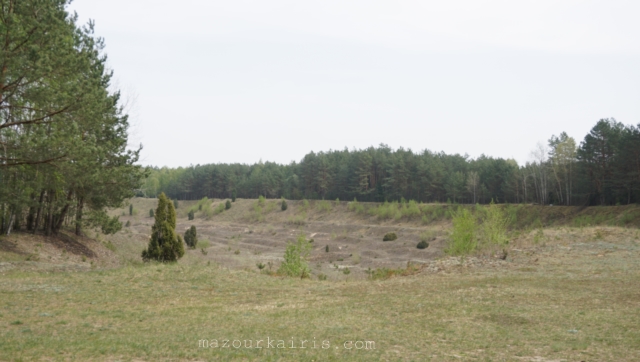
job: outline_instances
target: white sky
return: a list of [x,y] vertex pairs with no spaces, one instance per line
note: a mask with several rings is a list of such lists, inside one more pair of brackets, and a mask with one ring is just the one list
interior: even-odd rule
[[375,146],[381,143],[420,151],[426,149],[477,156],[488,155],[526,161],[537,143],[565,131],[579,142],[600,118],[613,117],[626,124],[640,124],[640,1],[520,0],[415,1],[251,0],[215,1],[193,0],[75,0],[69,8],[78,12],[81,24],[95,19],[97,35],[105,38],[110,67],[114,69],[117,85],[125,94],[134,126],[131,141],[144,144],[142,164],[175,167],[193,164],[271,161],[282,163],[300,160],[307,152]]

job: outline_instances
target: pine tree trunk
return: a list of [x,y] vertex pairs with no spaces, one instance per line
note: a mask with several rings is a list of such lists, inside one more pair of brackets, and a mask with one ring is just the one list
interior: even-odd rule
[[43,207],[43,203],[45,194],[45,190],[42,190],[39,200],[38,207],[35,219],[35,224],[33,230],[34,234],[37,230],[40,222],[40,219]]
[[73,192],[73,190],[70,190],[68,194],[67,201],[63,209],[58,217],[54,227],[53,228],[53,232],[56,233],[59,231],[62,226],[69,208],[70,206],[70,202],[72,198]]
[[75,234],[79,236],[81,236],[81,221],[82,217],[83,201],[83,197],[79,197],[78,200],[77,208],[76,213],[76,223]]
[[6,235],[9,236],[15,219],[15,212],[12,210],[10,213],[9,219],[6,230]]

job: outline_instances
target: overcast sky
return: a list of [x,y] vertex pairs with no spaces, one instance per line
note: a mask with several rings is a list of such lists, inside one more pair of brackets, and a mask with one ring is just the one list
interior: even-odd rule
[[474,158],[482,154],[525,161],[537,143],[565,131],[579,142],[599,119],[613,117],[625,124],[640,124],[640,1],[519,0],[487,1],[377,1],[181,0],[74,0],[69,10],[77,11],[81,24],[95,19],[97,35],[105,38],[110,67],[114,70],[118,88],[123,91],[133,125],[131,141],[144,144],[142,164],[174,167],[194,164],[272,161],[283,163],[300,160],[306,153],[348,148],[364,148],[384,143],[392,147],[466,154]]

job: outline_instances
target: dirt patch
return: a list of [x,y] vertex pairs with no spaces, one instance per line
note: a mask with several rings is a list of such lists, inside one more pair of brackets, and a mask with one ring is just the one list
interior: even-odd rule
[[79,242],[73,237],[63,232],[61,232],[55,235],[43,238],[43,241],[54,245],[59,248],[67,251],[76,255],[83,256],[90,258],[94,258],[97,256],[95,252],[83,244]]

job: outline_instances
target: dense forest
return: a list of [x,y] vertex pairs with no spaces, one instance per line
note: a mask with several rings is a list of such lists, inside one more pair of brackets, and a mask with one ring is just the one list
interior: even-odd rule
[[128,120],[120,105],[120,93],[110,89],[112,72],[105,67],[106,57],[103,53],[104,42],[94,35],[92,22],[82,28],[77,25],[77,16],[66,12],[69,0],[0,0],[0,232],[8,234],[14,229],[23,229],[51,234],[57,232],[66,224],[80,235],[83,225],[101,226],[104,232],[114,232],[121,226],[117,219],[108,218],[104,209],[118,205],[139,187],[145,172],[137,164],[139,150],[127,150]]
[[171,198],[186,199],[243,197],[256,198],[261,195],[269,198],[306,199],[332,199],[368,201],[388,201],[404,199],[426,202],[485,203],[526,203],[576,205],[610,205],[640,202],[640,126],[627,126],[612,119],[601,119],[579,144],[565,133],[550,138],[547,144],[539,144],[532,153],[532,161],[522,165],[513,160],[484,156],[474,159],[464,156],[425,151],[418,153],[403,149],[392,150],[386,145],[360,150],[343,150],[307,154],[301,161],[285,165],[268,162],[250,165],[242,164],[212,164],[173,169],[165,168],[154,168],[139,195],[153,197],[164,191]]

